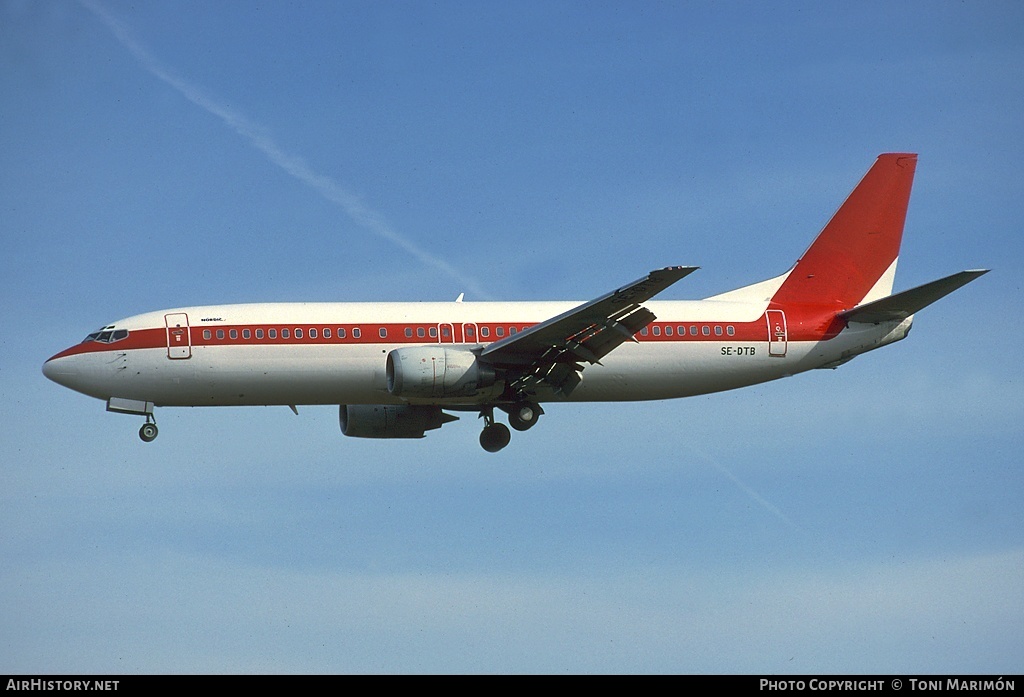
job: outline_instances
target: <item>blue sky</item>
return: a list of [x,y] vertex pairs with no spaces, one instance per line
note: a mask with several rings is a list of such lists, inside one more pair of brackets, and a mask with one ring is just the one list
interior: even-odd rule
[[[0,203],[5,250],[0,262],[4,338],[0,343],[0,672],[39,672],[1020,672],[1024,653],[1024,551],[1021,327],[1024,11],[1020,3],[716,3],[3,2],[0,6]],[[550,407],[541,424],[495,456],[481,451],[471,416],[413,443],[346,440],[332,408],[164,409],[156,443],[139,442],[137,419],[105,413],[101,403],[48,383],[38,371],[43,360],[105,323],[143,311],[198,303],[296,300],[588,299],[663,265],[701,265],[665,297],[699,299],[788,269],[880,151],[921,153],[896,285],[904,289],[965,268],[992,267],[993,272],[919,315],[909,339],[843,366],[745,390],[675,402]]]

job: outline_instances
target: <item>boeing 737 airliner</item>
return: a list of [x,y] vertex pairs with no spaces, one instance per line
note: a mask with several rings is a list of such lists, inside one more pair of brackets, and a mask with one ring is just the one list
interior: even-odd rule
[[510,429],[495,419],[495,408],[507,413],[510,426],[522,432],[537,423],[544,402],[670,399],[738,388],[817,368],[834,368],[858,355],[907,337],[914,313],[983,274],[987,270],[964,271],[901,293],[891,294],[917,156],[892,153],[880,157],[791,270],[778,277],[698,301],[651,301],[652,297],[697,269],[686,265],[660,269],[589,302],[288,303],[183,307],[134,316],[105,326],[45,362],[43,372],[50,380],[106,402],[106,410],[146,417],[139,436],[148,443],[157,436],[154,407],[173,406],[340,404],[340,426],[344,435],[371,438],[417,438],[457,418],[446,411],[478,412],[485,420],[479,443],[493,453],[510,443]]

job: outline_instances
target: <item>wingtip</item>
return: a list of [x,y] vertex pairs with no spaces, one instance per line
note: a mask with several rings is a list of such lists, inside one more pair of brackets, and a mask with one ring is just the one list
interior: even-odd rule
[[670,266],[653,270],[651,274],[663,274],[667,273],[672,274],[678,274],[680,278],[692,273],[701,268],[698,266],[690,266],[678,265],[676,266]]

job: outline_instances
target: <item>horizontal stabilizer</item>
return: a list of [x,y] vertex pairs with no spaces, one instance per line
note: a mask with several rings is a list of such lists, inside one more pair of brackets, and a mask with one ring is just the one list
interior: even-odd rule
[[853,308],[837,315],[848,322],[875,323],[905,319],[984,274],[989,271],[985,270],[968,270]]

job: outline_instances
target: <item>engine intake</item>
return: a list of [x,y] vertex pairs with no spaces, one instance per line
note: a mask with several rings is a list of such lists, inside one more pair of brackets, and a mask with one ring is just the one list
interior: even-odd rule
[[439,428],[445,423],[459,419],[457,417],[443,412],[440,407],[420,405],[340,405],[339,417],[342,433],[347,436],[365,438],[423,438],[426,431]]
[[388,354],[386,366],[387,386],[391,395],[403,398],[439,398],[476,396],[480,391],[496,386],[496,375],[493,367],[480,361],[476,355],[470,351],[434,346],[397,348]]

